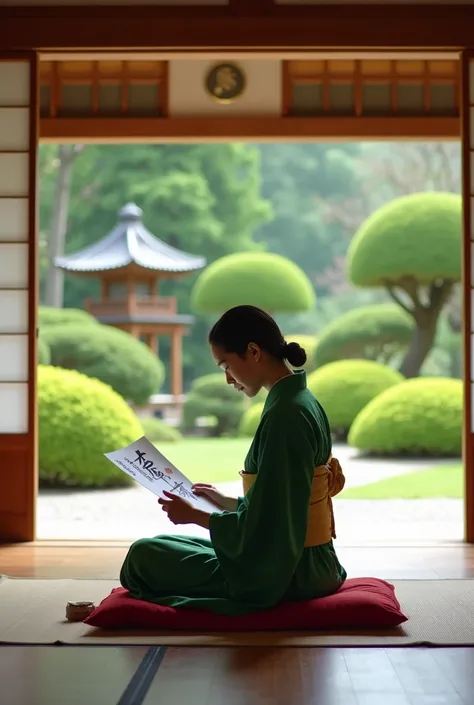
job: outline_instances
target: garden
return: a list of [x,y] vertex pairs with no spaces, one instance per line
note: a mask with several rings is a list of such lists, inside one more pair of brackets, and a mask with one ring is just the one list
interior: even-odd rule
[[[173,292],[197,318],[184,349],[185,396],[179,423],[173,424],[144,411],[151,397],[165,390],[170,373],[165,344],[157,356],[144,342],[87,314],[82,305],[85,282],[65,281],[65,301],[58,307],[44,297],[39,315],[38,370],[39,402],[39,469],[40,497],[60,493],[120,492],[135,487],[134,481],[106,460],[103,455],[146,435],[168,459],[195,481],[238,487],[238,474],[263,410],[266,392],[250,401],[227,386],[222,372],[212,372],[205,333],[219,314],[233,305],[248,303],[262,307],[277,318],[288,340],[296,340],[307,350],[307,383],[327,412],[334,437],[334,453],[341,459],[348,481],[338,500],[460,500],[464,494],[461,462],[462,399],[459,285],[461,274],[461,198],[458,193],[433,189],[392,195],[362,218],[344,247],[343,272],[347,285],[338,292],[314,277],[299,257],[272,252],[260,242],[244,251],[221,252],[209,258],[207,266],[189,282],[175,284]],[[255,205],[254,219],[267,223],[283,218],[272,198]],[[340,255],[336,253],[324,276],[340,277]],[[71,225],[79,232],[83,215],[74,212]],[[333,230],[342,224],[325,212]],[[271,206],[277,212],[270,216],[264,209]],[[214,180],[214,190],[225,188]],[[42,276],[49,275],[46,261]],[[173,186],[179,191],[175,172]]]

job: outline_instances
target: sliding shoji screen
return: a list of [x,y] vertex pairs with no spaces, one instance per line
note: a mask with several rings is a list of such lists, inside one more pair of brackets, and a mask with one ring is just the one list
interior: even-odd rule
[[34,539],[37,478],[36,349],[37,278],[36,273],[37,252],[36,231],[36,165],[38,110],[37,87],[37,62],[35,53],[5,55],[0,52],[0,499],[0,541],[25,541]]

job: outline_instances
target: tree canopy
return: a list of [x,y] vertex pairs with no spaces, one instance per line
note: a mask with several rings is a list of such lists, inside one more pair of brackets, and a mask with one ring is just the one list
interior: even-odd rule
[[395,285],[407,278],[413,278],[420,284],[428,284],[440,278],[458,281],[461,275],[462,200],[460,196],[450,193],[425,192],[401,197],[390,202],[371,215],[361,226],[352,239],[348,251],[348,269],[351,282],[357,286],[372,287]]
[[[66,252],[78,251],[105,236],[116,225],[117,211],[126,203],[133,200],[143,211],[143,221],[152,233],[170,245],[190,253],[204,256],[209,263],[229,253],[264,249],[264,245],[255,243],[254,231],[272,217],[271,204],[261,196],[260,152],[256,146],[241,144],[186,144],[144,145],[88,145],[75,160],[72,179],[66,242]],[[40,204],[41,274],[41,291],[44,297],[47,266],[45,255],[52,215],[54,187],[58,172],[58,145],[45,144],[40,146],[41,192]],[[210,321],[200,315],[183,342],[184,381],[187,387],[196,375],[212,369],[212,362],[204,342]],[[82,308],[86,297],[99,297],[99,281],[65,274],[64,306]],[[190,294],[196,275],[182,279],[165,281],[160,287],[160,296],[177,296],[180,313],[189,313]],[[168,366],[170,342],[165,336],[160,342],[160,355]]]
[[457,194],[425,192],[401,197],[380,208],[364,222],[355,235],[348,249],[349,276],[354,285],[366,287],[384,287],[395,302],[413,317],[415,325],[410,345],[401,366],[401,373],[407,377],[417,377],[435,341],[438,319],[444,306],[448,302],[461,275],[462,199]]
[[329,143],[265,143],[258,145],[261,155],[262,196],[271,201],[274,217],[260,226],[255,235],[257,241],[265,244],[268,249],[292,260],[302,268],[314,285],[317,295],[328,294],[327,284],[323,280],[324,273],[336,257],[345,255],[347,240],[339,223],[328,222],[323,204],[328,204],[356,196],[360,188],[358,156],[361,152],[361,145],[356,143],[333,144]]
[[[318,296],[318,306],[308,311],[276,314],[286,334],[319,334],[322,327],[347,310],[388,300],[386,283],[363,284],[365,288],[355,288],[348,283],[346,257],[349,241],[369,214],[393,199],[406,194],[415,194],[426,189],[460,193],[460,149],[457,143],[383,143],[326,144],[268,143],[262,144],[70,145],[74,153],[66,235],[66,252],[77,250],[99,240],[115,226],[117,209],[134,200],[144,211],[144,224],[164,241],[186,251],[206,257],[208,264],[235,252],[273,252],[291,260],[304,271]],[[56,195],[62,152],[58,144],[42,144],[39,150],[40,190],[40,301],[45,304],[48,258],[51,254],[58,209]],[[207,331],[214,321],[210,315],[198,313],[183,343],[184,386],[188,389],[193,379],[213,370],[206,342]],[[86,298],[99,296],[98,280],[65,275],[64,306],[82,308]],[[198,275],[160,283],[160,296],[177,296],[180,313],[190,312],[190,293]],[[422,284],[416,279],[416,293],[425,307],[435,293],[435,306],[445,306],[447,284]],[[393,284],[391,294],[413,310],[412,296]],[[169,366],[170,340],[162,335],[159,345],[161,359]],[[439,371],[449,375],[449,355],[438,356]],[[386,251],[392,253],[401,249],[393,238]],[[440,248],[444,259],[447,251],[457,253],[460,247]],[[438,349],[438,340],[427,340],[427,344]],[[428,315],[419,309],[418,321]],[[414,280],[405,283],[415,291]],[[169,374],[163,391],[169,390]]]
[[198,312],[222,312],[234,306],[244,304],[258,306],[267,311],[289,312],[311,309],[315,303],[314,290],[307,276],[296,264],[281,256],[271,253],[239,253],[224,257],[207,267],[198,278],[192,293],[192,305]]

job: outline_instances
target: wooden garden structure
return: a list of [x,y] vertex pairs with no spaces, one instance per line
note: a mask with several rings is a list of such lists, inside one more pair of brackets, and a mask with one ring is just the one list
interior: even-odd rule
[[171,393],[175,398],[181,397],[183,389],[182,378],[182,338],[193,321],[193,316],[178,314],[176,297],[159,297],[159,283],[166,279],[183,277],[204,268],[206,262],[204,258],[182,252],[154,236],[142,223],[143,211],[135,204],[129,203],[118,212],[119,220],[111,232],[98,242],[72,254],[57,258],[56,265],[66,272],[79,276],[96,278],[100,280],[100,301],[86,300],[86,310],[102,323],[116,327],[145,342],[157,356],[159,351],[159,337],[167,336],[171,337],[171,357],[170,361]]

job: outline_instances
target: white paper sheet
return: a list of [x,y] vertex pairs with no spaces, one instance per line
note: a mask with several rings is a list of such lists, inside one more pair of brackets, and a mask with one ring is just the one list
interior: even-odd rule
[[192,491],[193,483],[164,456],[155,447],[144,435],[143,437],[123,448],[109,453],[104,454],[111,462],[157,496],[162,497],[164,490],[182,497],[190,502],[199,509],[210,512],[222,511],[209,500],[202,497],[197,497]]

